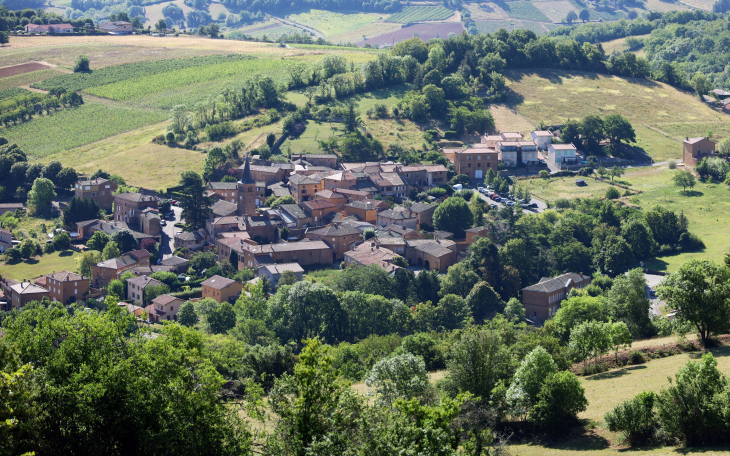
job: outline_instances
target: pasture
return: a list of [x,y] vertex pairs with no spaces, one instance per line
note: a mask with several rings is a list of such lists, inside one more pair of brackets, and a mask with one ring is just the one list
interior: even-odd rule
[[[659,82],[590,73],[546,70],[529,73],[506,72],[507,83],[512,92],[506,103],[534,124],[543,121],[547,124],[560,124],[569,119],[579,120],[590,114],[604,116],[615,113],[625,116],[632,124],[636,132],[638,143],[656,161],[681,158],[682,145],[679,139],[685,136],[705,135],[710,128],[719,139],[730,132],[730,118],[711,109],[698,100],[691,94]],[[698,125],[692,127],[682,125]]]
[[[653,269],[671,272],[683,263],[692,259],[710,260],[721,263],[725,254],[730,251],[730,239],[727,235],[727,227],[730,223],[730,189],[725,184],[709,184],[700,182],[692,189],[684,192],[673,184],[672,177],[675,172],[664,166],[629,168],[625,175],[615,180],[630,188],[635,195],[621,198],[621,201],[647,211],[658,205],[679,213],[683,211],[690,222],[690,230],[701,238],[707,247],[703,251],[687,252],[660,257],[649,262],[648,266]],[[574,177],[559,178],[541,179],[537,178],[520,180],[520,184],[528,188],[536,198],[546,201],[554,201],[559,198],[594,197],[604,197],[610,180],[602,181],[592,178],[586,178],[588,185],[584,187],[576,187]],[[623,195],[624,190],[619,188]]]
[[352,13],[352,14],[332,12],[324,10],[312,9],[307,12],[286,16],[289,20],[315,29],[325,34],[328,39],[336,40],[340,37],[362,27],[382,19],[384,15],[380,13]]
[[0,262],[0,276],[19,281],[32,279],[47,274],[60,271],[77,271],[77,259],[79,254],[73,251],[69,250],[67,251],[50,253],[20,261],[14,261],[9,263],[4,261]]

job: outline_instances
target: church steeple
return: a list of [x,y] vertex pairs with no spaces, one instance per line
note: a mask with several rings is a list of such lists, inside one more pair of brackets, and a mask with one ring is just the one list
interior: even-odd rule
[[249,156],[247,155],[245,159],[245,161],[243,173],[241,180],[239,180],[238,184],[256,184],[255,180],[251,177],[251,173],[249,160]]

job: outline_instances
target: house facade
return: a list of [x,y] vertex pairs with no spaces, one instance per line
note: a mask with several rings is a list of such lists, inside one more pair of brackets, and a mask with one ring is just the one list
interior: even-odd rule
[[136,266],[149,266],[150,253],[144,249],[131,251],[117,258],[110,259],[96,264],[92,266],[92,279],[95,288],[103,288],[111,281],[117,279],[121,273]]
[[40,301],[44,297],[48,297],[49,293],[47,289],[34,283],[24,281],[19,282],[4,278],[1,284],[3,292],[8,301],[9,305],[14,308],[20,308],[33,301]]
[[248,268],[257,268],[263,265],[268,264],[299,263],[301,266],[318,265],[325,265],[333,263],[332,248],[322,241],[314,240],[303,240],[305,241],[264,245],[247,245],[241,257],[239,257],[239,265]]
[[98,26],[99,30],[113,34],[131,34],[133,31],[133,24],[129,22],[123,21],[109,21],[103,23]]
[[683,142],[683,160],[684,164],[693,168],[704,158],[709,158],[715,156],[715,149],[716,145],[715,142],[703,137],[696,137],[694,138],[687,138]]
[[234,280],[223,277],[218,275],[214,275],[202,283],[202,298],[211,298],[220,303],[227,302],[233,304],[243,291],[243,284]]
[[148,317],[151,322],[158,323],[165,320],[168,321],[177,321],[180,308],[185,302],[181,299],[167,294],[163,294],[155,298],[145,309],[148,313]]
[[73,33],[73,25],[66,23],[61,24],[43,24],[39,25],[33,24],[27,24],[24,28],[27,33],[36,33],[59,34],[68,34]]
[[455,173],[460,174],[467,175],[470,180],[479,180],[484,178],[488,169],[492,168],[498,170],[499,154],[496,150],[482,147],[477,148],[455,149],[443,149],[444,154],[454,165]]
[[329,226],[319,229],[307,232],[306,237],[309,239],[323,241],[332,248],[333,256],[333,260],[336,261],[344,259],[344,254],[351,249],[354,244],[362,239],[362,234],[360,230],[349,224],[345,224],[336,222]]
[[64,304],[68,304],[84,300],[89,291],[90,283],[90,279],[74,272],[63,271],[46,275],[46,282],[45,287],[48,291],[50,300],[60,302]]
[[554,278],[549,278],[543,277],[538,283],[522,289],[522,302],[525,309],[527,318],[537,322],[543,322],[548,319],[553,317],[559,308],[561,303],[568,295],[571,289],[576,288],[583,288],[590,284],[590,276],[585,276],[581,273],[566,273]]
[[139,218],[142,209],[147,207],[158,208],[158,198],[153,196],[145,195],[138,193],[121,193],[113,196],[114,204],[114,221],[122,221],[128,224],[136,225],[139,224]]
[[550,144],[548,147],[548,160],[552,163],[556,164],[567,163],[575,163],[577,160],[577,148],[572,144]]
[[294,274],[299,282],[303,280],[304,270],[298,263],[288,263],[284,264],[273,264],[260,267],[257,272],[258,277],[266,278],[269,282],[271,284],[272,290],[277,288],[280,278],[284,272],[290,272]]
[[146,275],[141,275],[126,280],[127,284],[127,295],[126,299],[140,304],[144,304],[144,293],[146,288],[163,285],[163,283]]
[[531,131],[531,139],[536,143],[538,150],[547,150],[549,145],[551,144],[552,137],[552,133],[548,131]]
[[111,211],[114,200],[114,193],[118,187],[116,183],[103,178],[97,178],[95,179],[78,181],[74,186],[74,197],[82,199],[92,199],[98,203],[101,207],[107,211]]
[[5,251],[13,247],[12,241],[12,237],[13,237],[11,232],[0,228],[0,253],[4,253]]

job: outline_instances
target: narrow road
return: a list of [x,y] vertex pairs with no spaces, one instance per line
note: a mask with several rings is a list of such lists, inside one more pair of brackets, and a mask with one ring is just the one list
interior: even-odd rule
[[172,206],[172,209],[175,215],[173,220],[166,220],[166,226],[162,226],[162,232],[160,248],[159,250],[163,259],[171,257],[174,250],[174,236],[177,231],[181,231],[181,228],[175,227],[174,224],[182,221],[181,218],[182,209],[178,206]]
[[289,20],[274,16],[270,16],[275,20],[279,21],[287,25],[298,28],[302,29],[314,35],[318,38],[326,39],[326,36],[321,32],[317,30],[310,27],[306,26],[300,24]]

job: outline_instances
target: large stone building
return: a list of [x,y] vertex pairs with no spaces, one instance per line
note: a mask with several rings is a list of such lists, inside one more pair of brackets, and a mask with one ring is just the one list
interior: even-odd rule
[[566,273],[554,278],[543,277],[538,283],[522,289],[522,302],[526,312],[526,317],[536,322],[543,322],[549,318],[553,317],[559,308],[561,303],[568,295],[571,289],[576,288],[585,288],[590,282],[590,276],[585,276],[581,273]]
[[58,301],[64,304],[68,304],[85,299],[89,290],[90,282],[89,278],[73,272],[64,271],[45,275],[45,287],[49,293],[49,298],[53,301]]
[[488,169],[494,169],[497,173],[499,160],[499,153],[494,149],[482,147],[473,147],[475,148],[453,149],[443,149],[444,154],[454,165],[454,169],[457,174],[467,175],[470,180],[482,180],[486,175]]
[[308,239],[323,241],[331,247],[333,251],[333,260],[335,261],[344,259],[344,254],[348,251],[352,249],[353,244],[362,240],[362,235],[361,231],[352,225],[335,222],[332,225],[319,229],[308,231],[306,235]]
[[93,283],[95,288],[103,288],[112,280],[117,279],[123,272],[136,266],[149,266],[150,254],[146,249],[141,249],[126,253],[117,258],[110,259],[93,265],[92,270],[92,275]]
[[686,138],[683,142],[683,161],[685,165],[694,168],[697,164],[700,161],[704,158],[709,158],[715,156],[715,148],[716,144],[712,141],[703,137],[696,137],[694,138]]
[[243,290],[243,284],[231,279],[217,275],[213,275],[213,276],[201,283],[202,289],[202,298],[211,298],[220,303],[227,302],[234,303]]
[[74,197],[82,199],[91,199],[97,202],[101,207],[107,211],[111,211],[114,200],[113,194],[117,190],[118,186],[116,183],[103,178],[94,178],[96,179],[85,180],[81,180],[76,183],[74,187]]
[[242,255],[239,258],[239,267],[253,268],[257,268],[266,264],[299,263],[302,266],[332,264],[333,260],[332,248],[322,241],[312,240],[303,240],[305,241],[264,245],[246,245]]
[[153,208],[158,208],[158,198],[153,196],[145,195],[138,193],[122,193],[114,195],[114,221],[122,221],[130,225],[139,225],[139,219],[142,209],[150,207]]

